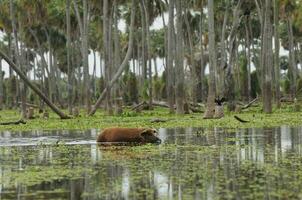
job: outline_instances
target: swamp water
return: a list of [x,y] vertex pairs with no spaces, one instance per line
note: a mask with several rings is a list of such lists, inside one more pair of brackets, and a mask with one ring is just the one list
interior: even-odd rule
[[302,128],[278,127],[280,128],[246,129],[240,129],[236,130],[216,128],[212,129],[197,129],[193,128],[181,129],[159,129],[159,136],[162,140],[162,145],[153,145],[118,147],[98,147],[95,141],[98,131],[94,130],[84,131],[64,131],[0,132],[0,200],[7,199],[137,199],[295,199],[302,199]]

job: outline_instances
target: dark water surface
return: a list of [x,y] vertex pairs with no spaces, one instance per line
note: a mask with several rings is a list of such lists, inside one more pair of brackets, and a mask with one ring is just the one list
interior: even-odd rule
[[0,132],[0,199],[142,199],[302,199],[302,127],[280,127],[276,128],[269,128],[241,129],[235,130],[218,128],[208,129],[187,128],[183,129],[159,129],[159,136],[164,142],[160,145],[150,145],[130,147],[100,147],[94,142],[99,130],[79,131],[48,131],[14,132],[6,131]]

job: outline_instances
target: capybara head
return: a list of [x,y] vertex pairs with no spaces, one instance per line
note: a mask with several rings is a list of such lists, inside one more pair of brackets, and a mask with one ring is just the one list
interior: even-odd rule
[[156,130],[154,129],[147,129],[143,130],[140,134],[143,139],[143,142],[148,143],[159,143],[157,144],[161,143],[161,141],[156,135],[158,134]]

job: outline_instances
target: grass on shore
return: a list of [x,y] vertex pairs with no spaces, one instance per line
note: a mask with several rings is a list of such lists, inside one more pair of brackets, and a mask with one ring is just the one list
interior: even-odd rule
[[[44,119],[36,113],[36,118],[31,120],[27,120],[27,124],[23,125],[18,125],[0,126],[0,130],[26,131],[31,130],[42,130],[75,129],[82,130],[94,128],[99,129],[110,127],[152,127],[157,128],[164,127],[162,128],[181,127],[213,127],[236,128],[259,127],[274,127],[283,125],[296,126],[300,126],[302,123],[302,112],[293,112],[293,105],[283,105],[281,109],[277,109],[275,108],[272,114],[265,114],[261,111],[261,107],[253,107],[239,114],[229,112],[225,111],[225,117],[221,119],[203,119],[203,113],[195,113],[184,115],[169,114],[169,109],[159,108],[149,111],[145,111],[138,113],[125,109],[122,115],[118,116],[109,116],[103,111],[98,111],[94,116],[90,117],[86,115],[84,110],[81,111],[81,116],[76,118],[65,120],[61,120],[58,116],[53,113],[50,113],[50,119]],[[0,113],[0,122],[4,122],[18,120],[20,117],[19,111],[15,110],[2,110]],[[234,118],[234,115],[251,122],[248,123],[241,123]],[[152,123],[151,120],[157,118],[167,120],[166,122],[156,123]]]

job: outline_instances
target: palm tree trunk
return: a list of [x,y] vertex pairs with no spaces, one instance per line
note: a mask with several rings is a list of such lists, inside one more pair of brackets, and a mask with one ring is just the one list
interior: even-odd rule
[[222,27],[221,37],[220,44],[220,48],[221,60],[220,65],[218,69],[219,80],[217,81],[218,85],[218,89],[216,90],[218,95],[218,96],[222,96],[223,93],[224,95],[223,86],[223,82],[224,73],[223,75],[224,68],[227,63],[226,58],[227,58],[226,49],[226,38],[225,38],[228,18],[230,10],[226,9],[224,15],[224,19]]
[[96,83],[97,85],[96,81],[97,77],[96,76],[96,53],[93,49],[93,60],[94,58],[93,73],[92,77],[93,81],[92,79],[93,91],[93,99],[95,99],[96,95]]
[[170,113],[174,113],[174,103],[173,98],[174,94],[173,83],[174,71],[173,67],[174,63],[174,45],[173,34],[174,36],[173,30],[174,32],[174,10],[175,0],[169,0],[169,17],[168,36],[168,43],[167,70],[167,94],[169,107]]
[[[119,67],[119,68],[108,85],[108,89],[111,89],[113,85],[114,85],[121,75],[124,70],[127,66],[132,54],[133,45],[134,35],[133,37],[134,29],[135,11],[136,0],[132,0],[131,13],[131,21],[129,37],[129,43],[126,55],[123,61]],[[90,116],[94,115],[97,109],[101,103],[107,92],[107,88],[105,88],[102,92],[100,96],[89,114]]]
[[49,93],[49,97],[52,102],[54,102],[54,95],[55,83],[54,78],[53,55],[53,51],[51,45],[51,37],[50,33],[47,32],[46,29],[44,29],[47,40],[48,46],[48,60],[49,72],[48,81]]
[[214,103],[215,97],[216,86],[215,83],[215,78],[216,60],[215,41],[215,36],[214,17],[214,0],[208,0],[208,18],[209,38],[209,54],[210,58],[209,59],[210,63],[209,68],[209,85],[207,101],[207,106],[204,118],[213,118],[215,109],[215,101]]
[[184,62],[183,64],[184,56],[183,50],[184,46],[183,41],[183,36],[182,23],[183,25],[182,16],[182,11],[183,9],[182,0],[176,0],[176,9],[177,15],[176,13],[177,25],[177,32],[176,39],[177,37],[176,44],[176,81],[176,110],[177,114],[184,114],[184,99],[185,95],[184,84]]
[[148,10],[146,6],[145,0],[141,0],[144,12],[145,25],[146,41],[146,57],[148,61],[148,77],[149,81],[148,85],[149,95],[149,107],[152,108],[153,91],[152,82],[152,63],[151,54],[150,37],[149,13]]
[[4,95],[3,91],[4,93],[3,88],[3,77],[4,79],[2,72],[2,59],[0,56],[0,110],[4,109],[3,108],[3,101]]
[[[120,42],[118,26],[118,13],[119,15],[118,9],[117,0],[114,0],[114,11],[113,15],[114,25],[113,33],[114,37],[114,58],[113,60],[114,72],[118,70],[118,68],[120,65]],[[115,101],[114,99],[116,110],[116,111],[120,110],[121,111],[122,109],[120,101],[119,102],[118,98],[120,95],[119,89],[118,86],[115,86],[114,89]]]
[[71,29],[70,12],[70,0],[67,0],[66,5],[66,21],[67,43],[67,67],[68,85],[67,87],[68,91],[68,111],[71,116],[72,113],[72,98],[73,94],[72,77],[71,60]]
[[[247,72],[247,80],[248,82],[247,85],[248,83],[247,94],[248,92],[247,96],[247,100],[250,101],[251,99],[251,56],[250,41],[250,37],[251,39],[250,35],[248,23],[245,25],[246,35],[246,41],[247,57],[247,62],[248,60],[247,65],[248,63]],[[250,20],[249,17],[247,17],[248,19],[246,20]]]
[[291,84],[291,97],[294,98],[295,98],[296,94],[296,87],[297,71],[297,67],[295,55],[294,46],[294,41],[293,30],[292,28],[293,26],[291,17],[289,16],[287,20],[288,29],[289,43],[289,71]]
[[88,15],[88,2],[87,0],[83,0],[83,45],[84,71],[84,75],[85,99],[85,103],[87,111],[87,113],[89,113],[91,109],[91,99],[90,90],[89,71],[89,66],[88,55],[89,57],[88,48],[88,36],[89,38],[88,31],[89,20]]
[[112,115],[113,113],[111,102],[111,87],[109,86],[111,77],[110,76],[111,73],[110,72],[112,66],[110,65],[111,57],[110,59],[111,53],[111,45],[109,32],[111,28],[110,27],[111,25],[109,21],[110,14],[109,13],[109,5],[108,0],[103,0],[103,37],[104,57],[105,74],[106,90],[106,103],[107,111],[109,115]]
[[200,14],[201,12],[200,18],[200,22],[199,26],[200,32],[200,66],[200,73],[198,81],[197,89],[196,89],[198,93],[200,98],[198,98],[198,100],[203,102],[204,100],[204,90],[205,92],[204,83],[205,82],[204,79],[205,75],[204,71],[205,65],[204,58],[203,33],[203,6],[201,6]]
[[190,25],[187,14],[187,7],[185,12],[184,19],[184,20],[186,27],[188,38],[190,58],[190,63],[191,67],[190,67],[192,82],[191,80],[192,89],[191,87],[192,95],[192,99],[193,103],[197,103],[197,97],[198,89],[197,91],[198,79],[198,72],[196,63],[194,57],[194,53],[193,49],[194,47],[192,33]]
[[275,74],[275,101],[278,109],[279,108],[281,107],[280,98],[280,66],[279,55],[280,51],[279,34],[279,0],[274,0],[274,36],[275,52],[274,56]]
[[263,40],[264,38],[263,45],[263,59],[264,59],[263,63],[263,67],[262,67],[265,79],[263,79],[263,105],[263,109],[265,113],[271,113],[272,111],[272,101],[271,103],[272,97],[272,90],[271,86],[272,76],[271,70],[272,60],[272,34],[271,13],[271,9],[272,3],[271,5],[271,0],[265,0],[265,16],[264,29]]
[[[141,52],[142,70],[142,85],[144,86],[148,77],[147,74],[147,60],[148,62],[147,53],[146,35],[146,17],[143,2],[143,0],[141,0],[139,6],[140,4],[141,16],[141,24],[142,28],[141,35],[142,33],[141,40]],[[143,91],[146,88],[142,87],[141,87]]]

